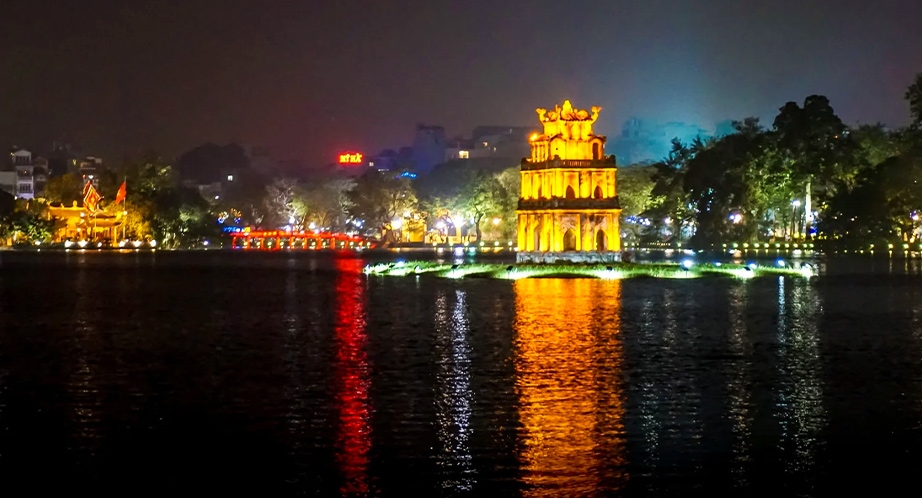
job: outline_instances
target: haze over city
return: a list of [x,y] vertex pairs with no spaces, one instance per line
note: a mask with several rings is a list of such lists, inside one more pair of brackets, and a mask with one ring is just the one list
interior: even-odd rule
[[5,68],[0,83],[0,142],[48,149],[52,141],[66,141],[113,160],[151,147],[169,158],[204,142],[238,141],[269,146],[277,157],[302,160],[307,167],[332,162],[338,151],[350,149],[372,152],[410,142],[416,122],[444,125],[450,136],[466,134],[479,124],[533,125],[535,108],[568,99],[605,108],[596,129],[612,137],[628,117],[692,123],[711,130],[718,121],[758,115],[768,125],[782,104],[814,94],[826,95],[845,123],[906,124],[909,117],[902,94],[922,65],[922,5],[912,0],[857,1],[781,0],[773,2],[714,0],[696,2],[632,1],[353,1],[174,2],[95,0],[80,2],[6,0],[0,16],[0,60]]

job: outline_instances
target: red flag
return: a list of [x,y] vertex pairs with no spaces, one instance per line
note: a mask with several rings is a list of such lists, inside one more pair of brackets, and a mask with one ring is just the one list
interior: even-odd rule
[[84,203],[84,207],[91,212],[95,212],[97,205],[101,198],[101,197],[91,183],[88,183],[89,187],[85,189],[85,193],[83,201]]
[[126,186],[126,182],[123,182],[120,187],[117,193],[114,204],[117,205],[123,201],[125,200],[126,194],[127,193]]

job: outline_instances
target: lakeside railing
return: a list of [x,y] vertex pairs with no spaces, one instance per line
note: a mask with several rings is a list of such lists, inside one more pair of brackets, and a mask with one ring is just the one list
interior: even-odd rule
[[569,199],[557,197],[548,199],[519,199],[518,204],[518,210],[537,210],[560,209],[589,210],[595,209],[599,210],[620,209],[619,197],[615,196],[610,198],[596,199],[589,198]]
[[530,170],[536,170],[562,168],[575,169],[601,169],[618,168],[613,155],[606,158],[594,160],[555,159],[539,162],[531,162],[527,160],[523,160],[521,164],[521,170],[525,171]]

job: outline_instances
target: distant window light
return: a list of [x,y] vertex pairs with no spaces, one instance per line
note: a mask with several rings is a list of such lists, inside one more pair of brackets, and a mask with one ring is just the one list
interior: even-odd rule
[[458,157],[461,159],[469,159],[469,151],[465,150],[460,150],[458,153]]
[[375,165],[376,164],[372,161],[369,162],[369,167],[374,167]]
[[227,181],[234,181],[234,175],[230,174],[232,175],[227,175]]
[[483,144],[484,147],[488,147],[489,146],[488,142],[484,141]]

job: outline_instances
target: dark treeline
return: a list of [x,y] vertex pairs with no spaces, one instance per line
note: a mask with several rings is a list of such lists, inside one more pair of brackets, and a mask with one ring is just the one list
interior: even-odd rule
[[[626,242],[665,242],[709,250],[728,243],[808,241],[833,250],[920,243],[922,227],[922,73],[906,93],[912,124],[895,130],[879,124],[850,127],[843,123],[826,97],[817,94],[782,106],[770,126],[750,117],[735,123],[735,134],[687,143],[675,141],[668,156],[656,164],[624,166],[618,170],[618,192],[622,209],[622,235]],[[519,192],[518,164],[452,160],[419,177],[404,171],[367,171],[358,177],[331,170],[284,174],[252,168],[240,147],[205,145],[181,155],[175,167],[152,152],[100,172],[101,209],[109,211],[119,185],[126,180],[128,193],[126,236],[131,239],[157,239],[165,247],[194,247],[232,227],[353,232],[396,242],[397,233],[412,233],[429,241],[442,234],[461,236],[470,241],[514,239],[515,210]],[[8,243],[52,240],[58,223],[47,214],[47,204],[80,202],[83,181],[74,173],[49,178],[43,199],[28,201],[0,198],[0,238]]]
[[[624,215],[626,232],[636,240],[677,242],[697,248],[713,248],[729,242],[760,242],[809,240],[825,248],[867,248],[872,244],[919,243],[922,197],[922,74],[907,91],[913,122],[907,127],[891,131],[881,124],[848,127],[842,122],[825,96],[807,96],[802,105],[791,101],[783,106],[769,127],[763,126],[755,117],[735,122],[735,134],[686,144],[675,141],[668,157],[646,169],[650,183],[647,203]],[[618,192],[627,192],[622,183]]]

